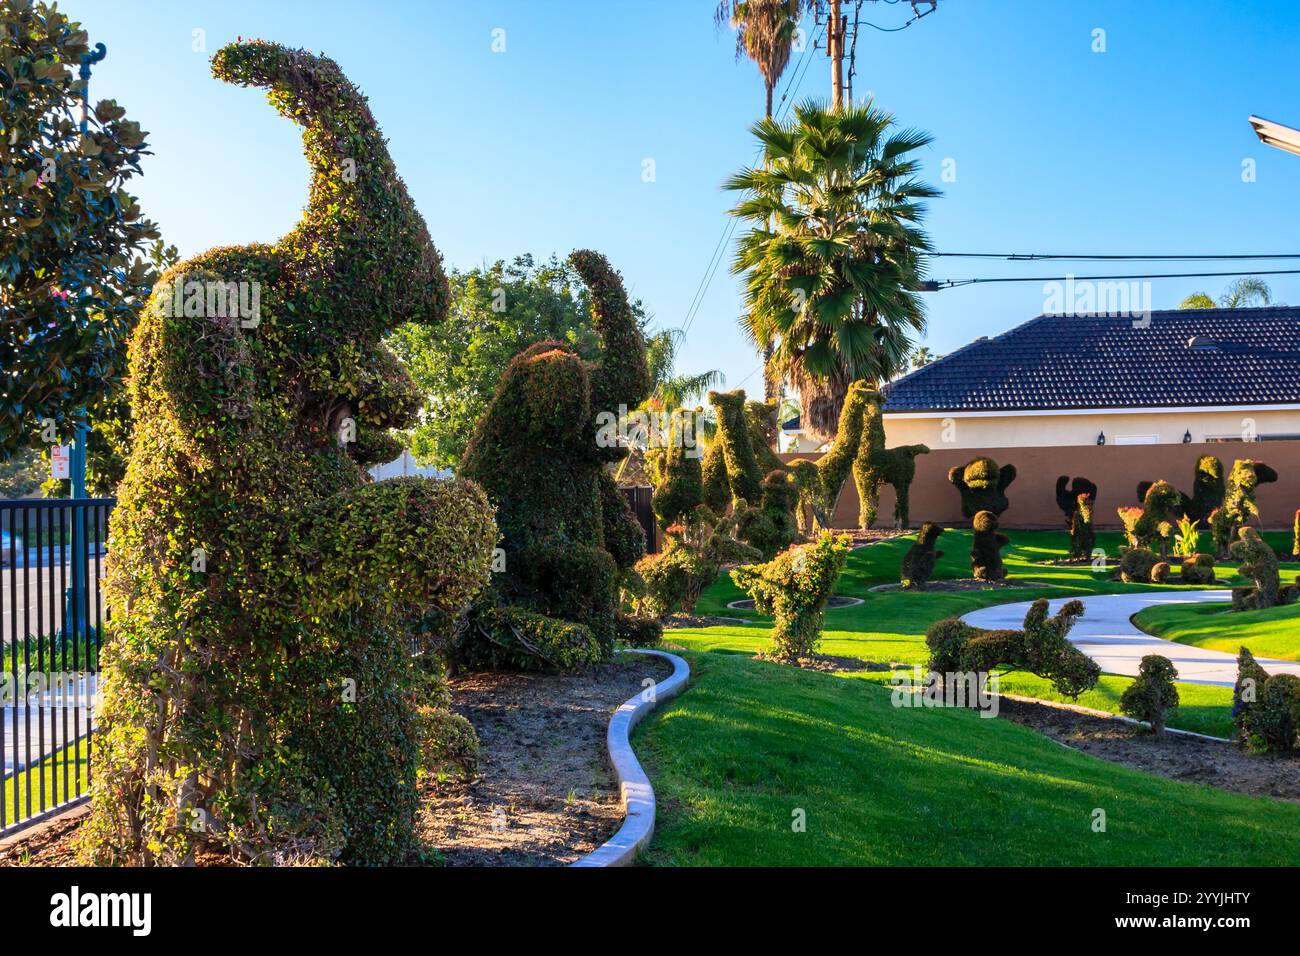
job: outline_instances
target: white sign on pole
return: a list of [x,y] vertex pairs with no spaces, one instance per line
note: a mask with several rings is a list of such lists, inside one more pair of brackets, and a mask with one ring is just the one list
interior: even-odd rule
[[51,446],[51,475],[54,480],[70,479],[70,446],[62,445]]

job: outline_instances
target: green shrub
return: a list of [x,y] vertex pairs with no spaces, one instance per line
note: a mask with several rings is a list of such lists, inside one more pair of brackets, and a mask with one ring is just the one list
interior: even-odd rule
[[923,444],[886,448],[882,397],[877,389],[871,387],[866,394],[861,437],[853,464],[853,473],[860,500],[859,527],[865,530],[873,525],[877,516],[879,488],[887,483],[895,490],[894,528],[901,529],[907,527],[910,521],[910,486],[915,476],[917,456],[930,453],[929,447]]
[[941,674],[957,672],[962,669],[962,656],[968,642],[980,631],[957,618],[948,618],[935,623],[927,630],[926,641],[929,652],[928,668],[932,672]]
[[706,398],[715,411],[717,419],[717,432],[713,441],[719,448],[725,468],[731,501],[742,500],[752,504],[760,500],[763,475],[754,452],[745,411],[746,398],[743,389],[730,392],[709,391]]
[[470,772],[476,767],[479,751],[479,739],[471,723],[464,717],[445,708],[421,705],[416,707],[417,736],[419,744],[421,770],[426,773],[436,773],[453,767],[464,772]]
[[825,608],[843,569],[851,546],[851,539],[846,536],[836,537],[824,531],[816,542],[792,548],[766,564],[742,566],[733,570],[731,576],[736,586],[753,598],[758,612],[775,616],[772,657],[788,663],[814,654],[823,629]]
[[1121,550],[1120,571],[1121,580],[1125,583],[1133,584],[1151,583],[1152,579],[1152,573],[1157,564],[1161,563],[1158,555],[1145,547],[1132,547]]
[[1297,733],[1300,729],[1300,677],[1289,674],[1275,674],[1267,678],[1262,687],[1258,700],[1246,713],[1244,724],[1247,745],[1256,750],[1285,753],[1295,750],[1297,741]]
[[924,522],[918,534],[916,541],[904,555],[901,565],[901,582],[904,588],[923,590],[932,576],[937,560],[943,556],[943,552],[935,550],[935,543],[944,530],[942,526],[931,522]]
[[1162,560],[1167,559],[1170,543],[1179,513],[1184,503],[1184,496],[1165,480],[1143,485],[1146,489],[1140,514],[1135,515],[1132,509],[1122,508],[1118,510],[1131,544],[1140,548],[1151,548],[1157,545]]
[[1254,580],[1255,588],[1238,588],[1233,590],[1233,607],[1238,610],[1271,608],[1279,603],[1280,580],[1279,565],[1276,554],[1263,540],[1253,527],[1246,526],[1239,529],[1239,540],[1232,544],[1231,553],[1239,562],[1239,573]]
[[[864,425],[864,412],[873,389],[867,381],[859,380],[850,385],[840,412],[836,434],[829,450],[815,462],[798,458],[789,463],[799,494],[799,530],[809,535],[814,528],[829,528],[842,490],[854,466],[854,460],[859,451]],[[806,511],[811,513],[811,521],[807,519]]]
[[998,519],[991,511],[982,511],[974,515],[971,557],[973,576],[978,580],[994,582],[1005,580],[1006,574],[1000,551],[1010,543],[1010,539],[998,531]]
[[616,634],[619,641],[631,647],[654,647],[662,643],[662,636],[663,630],[657,621],[640,617],[634,617],[620,614],[616,621]]
[[[493,576],[492,588],[475,613],[495,607],[511,607],[583,626],[607,658],[615,645],[619,587],[644,553],[644,533],[605,467],[627,454],[612,434],[621,407],[635,408],[650,390],[644,343],[621,279],[601,254],[578,250],[568,260],[588,287],[594,326],[604,343],[599,363],[585,362],[571,346],[557,342],[539,342],[517,354],[502,375],[495,395],[472,435],[462,460],[461,474],[481,484],[496,507],[506,568]],[[577,628],[548,628],[547,639],[569,634],[579,643],[571,652],[560,652],[552,643],[534,666],[553,667],[559,662],[589,663],[587,634]],[[509,657],[462,642],[461,651],[474,661],[517,661],[528,644],[505,641],[512,648]],[[502,634],[498,619],[490,617],[484,626],[468,629],[469,639],[494,640]]]
[[[1206,455],[1199,458],[1195,469],[1193,493],[1189,496],[1177,491],[1181,510],[1194,522],[1207,522],[1211,514],[1223,505],[1226,490],[1222,462],[1215,457]],[[1140,482],[1137,489],[1137,497],[1140,502],[1145,502],[1153,482]]]
[[691,427],[691,436],[695,441],[687,442],[687,420],[693,421],[695,412],[684,408],[673,411],[670,422],[667,448],[662,452],[662,472],[652,497],[652,507],[661,528],[665,529],[681,521],[703,502],[704,493],[701,449],[693,443],[699,440]]
[[794,513],[798,503],[798,491],[792,476],[784,470],[773,470],[763,479],[760,508],[750,508],[742,502],[737,503],[737,536],[757,550],[762,559],[769,560],[792,544],[804,540],[796,528]]
[[1293,546],[1291,558],[1296,561],[1300,561],[1300,509],[1295,512],[1293,527]]
[[1154,565],[1151,571],[1151,583],[1163,584],[1168,582],[1172,571],[1171,565],[1167,562],[1162,561]]
[[610,648],[585,625],[512,607],[485,607],[474,614],[459,637],[456,652],[457,661],[469,669],[560,672],[586,668],[606,660]]
[[1216,576],[1214,558],[1210,555],[1202,553],[1197,553],[1183,560],[1180,570],[1180,575],[1183,583],[1193,585],[1212,585],[1216,583]]
[[1253,520],[1257,520],[1260,515],[1256,499],[1258,485],[1276,482],[1279,478],[1277,472],[1266,464],[1254,460],[1244,459],[1235,461],[1227,481],[1222,507],[1210,515],[1210,527],[1221,557],[1226,557],[1235,543],[1239,530]]
[[[183,865],[204,846],[246,862],[331,861],[394,863],[413,854],[421,741],[410,620],[427,611],[455,618],[487,583],[496,531],[485,494],[469,482],[402,479],[372,484],[363,471],[389,429],[411,426],[421,397],[380,338],[402,321],[441,322],[447,313],[447,284],[426,228],[404,188],[363,96],[328,58],[252,41],[225,47],[213,57],[213,74],[232,83],[267,87],[272,105],[302,126],[312,186],[303,221],[277,244],[213,249],[171,269],[156,286],[130,344],[129,394],[135,422],[129,462],[112,520],[108,596],[112,617],[104,645],[91,812],[81,831],[88,863]],[[237,315],[203,299],[220,282],[260,289],[258,313]]]
[[1247,740],[1250,710],[1258,703],[1269,675],[1257,662],[1251,652],[1244,646],[1239,649],[1237,661],[1237,677],[1234,685],[1232,713],[1239,737],[1243,742]]
[[973,460],[964,466],[957,466],[949,470],[948,479],[957,489],[961,497],[963,516],[972,520],[980,512],[987,511],[998,517],[1009,508],[1009,501],[1005,493],[1007,488],[1016,479],[1016,469],[1012,464],[1000,467],[990,458],[982,457]]
[[1177,707],[1179,703],[1179,695],[1175,684],[1178,674],[1173,664],[1168,658],[1158,655],[1146,655],[1141,659],[1138,677],[1123,691],[1120,703],[1121,712],[1133,718],[1148,722],[1153,732],[1158,735],[1163,733],[1169,711]]
[[1096,545],[1096,536],[1093,525],[1093,510],[1094,498],[1085,493],[1077,497],[1074,510],[1070,521],[1071,557],[1081,559],[1090,558]]
[[661,553],[645,556],[634,568],[642,583],[642,593],[634,600],[639,614],[657,618],[680,612],[688,614],[694,611],[702,589],[715,582],[722,564],[756,561],[760,556],[759,551],[735,538],[741,517],[735,514],[721,519],[705,506],[697,506],[684,524],[673,528],[667,535],[667,545]]

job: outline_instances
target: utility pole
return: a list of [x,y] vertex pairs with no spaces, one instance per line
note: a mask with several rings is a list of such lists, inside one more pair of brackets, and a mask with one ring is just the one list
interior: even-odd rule
[[830,11],[827,27],[827,52],[832,64],[832,108],[837,110],[841,108],[843,101],[843,62],[844,38],[847,18],[842,16],[842,0],[829,0]]

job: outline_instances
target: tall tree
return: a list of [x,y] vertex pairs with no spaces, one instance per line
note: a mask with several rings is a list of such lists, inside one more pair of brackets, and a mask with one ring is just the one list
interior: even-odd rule
[[920,226],[926,199],[940,194],[917,179],[916,151],[931,142],[929,134],[909,129],[895,130],[894,117],[869,105],[848,105],[837,111],[807,100],[786,121],[762,120],[751,129],[762,146],[762,163],[731,176],[725,187],[746,193],[731,213],[751,226],[738,242],[732,272],[746,278],[746,309],[741,326],[758,348],[773,347],[771,367],[800,392],[805,426],[824,439],[832,437],[849,384],[860,378],[882,383],[906,367],[914,336],[925,329],[924,309],[917,290],[923,273],[922,256],[931,246]]
[[150,291],[148,265],[141,256],[157,231],[125,188],[146,153],[145,135],[113,100],[102,100],[88,112],[86,135],[80,131],[80,108],[85,86],[79,75],[80,60],[91,51],[86,32],[51,5],[29,0],[5,0],[0,20],[0,254],[0,458],[34,441],[42,418],[52,418],[66,437],[75,414],[119,388],[126,361],[126,341],[138,310]]
[[804,0],[721,0],[715,12],[715,22],[720,25],[729,22],[736,34],[736,59],[747,56],[757,65],[765,83],[765,116],[771,118],[774,89],[789,63]]

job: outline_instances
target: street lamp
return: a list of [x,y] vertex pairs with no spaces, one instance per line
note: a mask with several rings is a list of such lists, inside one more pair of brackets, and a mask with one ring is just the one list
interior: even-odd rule
[[1249,118],[1249,122],[1263,144],[1278,148],[1294,154],[1300,155],[1300,130],[1252,115]]

